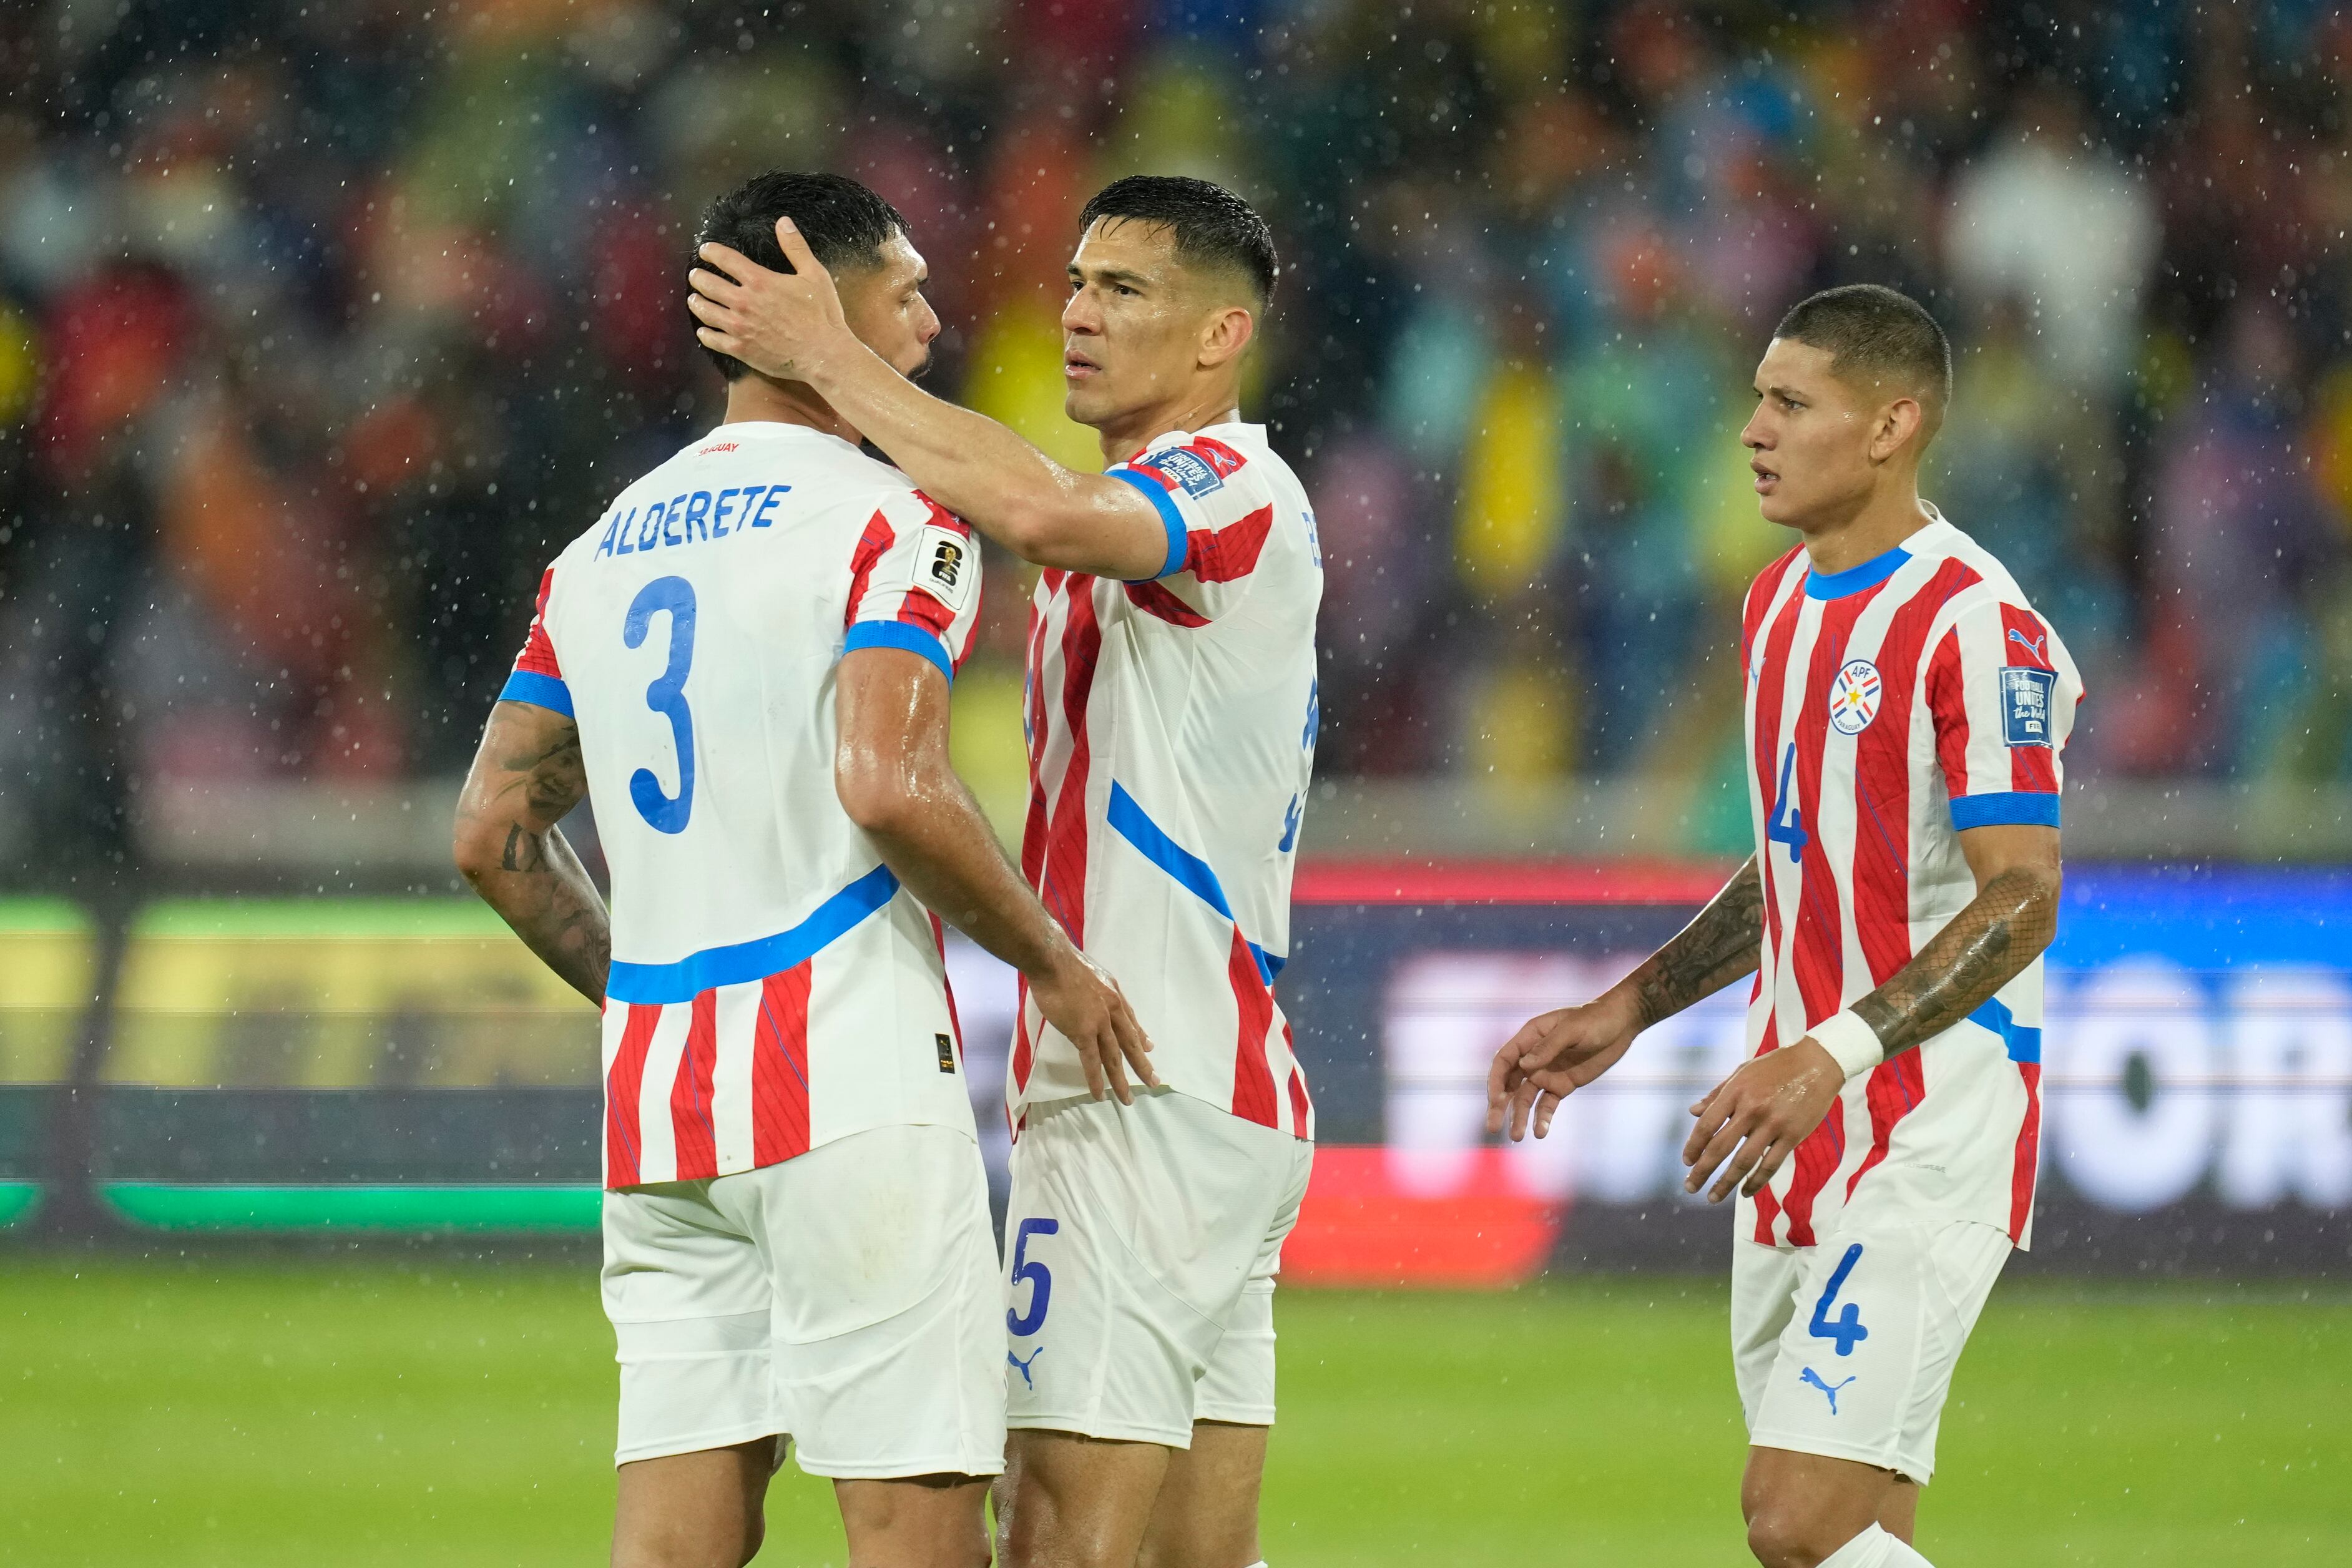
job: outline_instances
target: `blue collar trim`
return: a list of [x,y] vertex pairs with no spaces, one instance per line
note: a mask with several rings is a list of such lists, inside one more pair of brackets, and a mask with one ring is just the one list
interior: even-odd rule
[[1892,575],[1912,558],[1908,552],[1898,545],[1873,559],[1843,572],[1826,574],[1809,569],[1805,584],[1805,595],[1815,600],[1834,600],[1877,584]]

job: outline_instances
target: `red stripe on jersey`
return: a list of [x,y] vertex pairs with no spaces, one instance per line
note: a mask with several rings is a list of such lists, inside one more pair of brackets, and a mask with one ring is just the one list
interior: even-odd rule
[[883,512],[877,510],[869,520],[853,555],[851,581],[844,620],[845,627],[854,624],[866,592],[871,573],[881,557],[895,543],[896,534]]
[[1245,465],[1246,459],[1242,453],[1215,438],[1204,436],[1196,436],[1189,445],[1189,449],[1201,457],[1221,479],[1227,478]]
[[1931,658],[1926,686],[1928,707],[1936,731],[1936,748],[1949,797],[1956,799],[1971,793],[1967,763],[1970,728],[1964,696],[1964,673],[1957,629],[1947,631]]
[[1147,613],[1171,624],[1187,627],[1198,627],[1209,625],[1209,620],[1192,609],[1164,585],[1157,582],[1127,584],[1126,593],[1131,603]]
[[676,1180],[711,1178],[718,1173],[712,1104],[716,1062],[715,990],[704,990],[689,1002],[689,1026],[677,1073],[671,1085],[669,1104],[676,1156]]
[[1790,963],[1802,1005],[1804,1027],[1809,1028],[1838,1011],[1843,1003],[1843,925],[1838,914],[1837,879],[1820,829],[1820,802],[1832,686],[1835,674],[1846,661],[1848,643],[1856,619],[1883,590],[1883,584],[1824,604],[1812,647],[1793,737],[1795,753],[1792,781],[1806,837],[1796,874],[1800,877],[1799,903],[1790,940]]
[[[2002,665],[2054,670],[2048,657],[2049,629],[2033,612],[2005,603],[2000,606],[2004,635]],[[2010,746],[2011,791],[2053,794],[2057,790],[2053,746],[2045,744]]]
[[1271,529],[1274,514],[1271,504],[1251,512],[1223,529],[1190,532],[1184,567],[1204,584],[1235,581],[1254,572]]
[[895,619],[900,622],[919,626],[945,641],[956,614],[925,589],[912,587],[904,595]]
[[[1774,1231],[1780,1211],[1778,1198],[1767,1186],[1755,1194],[1757,1223],[1752,1239],[1759,1245],[1774,1245]],[[1776,1015],[1768,1012],[1763,1033],[1756,1055],[1759,1058],[1778,1048],[1779,1044]],[[1759,991],[1762,988],[1762,973],[1759,973]]]
[[2013,1160],[2011,1215],[2009,1232],[2013,1244],[2021,1239],[2031,1212],[2038,1171],[2042,1065],[2037,1062],[2018,1063],[2027,1098],[2026,1109],[2016,1143]]
[[956,515],[945,509],[925,493],[918,489],[914,495],[928,508],[929,523],[950,531],[968,539],[972,531],[971,525]]
[[[1779,751],[1785,684],[1779,675],[1785,666],[1805,600],[1801,593],[1792,593],[1766,633],[1764,655],[1751,679],[1757,687],[1753,766],[1768,823],[1777,815],[1781,803],[1773,798],[1779,787]],[[1783,951],[1780,904],[1777,890],[1779,844],[1768,841],[1762,847],[1759,869],[1763,881],[1769,977],[1764,982],[1768,990],[1777,991],[1780,956]]]
[[[1920,1055],[1916,1048],[1873,1068],[1864,1091],[1873,1128],[1873,1148],[1847,1183],[1846,1196],[1849,1202],[1860,1179],[1887,1156],[1895,1126],[1918,1105],[1926,1091]],[[1843,1115],[1842,1104],[1832,1115]]]
[[1084,947],[1085,896],[1088,853],[1088,827],[1086,805],[1090,764],[1090,747],[1087,711],[1100,646],[1100,632],[1093,604],[1094,577],[1073,574],[1065,589],[1067,616],[1062,641],[1063,673],[1062,709],[1071,739],[1070,752],[1054,804],[1037,891],[1042,902],[1063,926],[1073,943]]
[[1268,1049],[1274,1010],[1274,999],[1259,971],[1255,956],[1236,926],[1229,956],[1228,972],[1239,1015],[1232,1112],[1236,1117],[1271,1128],[1278,1126],[1278,1111]]
[[1783,1209],[1789,1222],[1788,1240],[1793,1246],[1809,1247],[1816,1244],[1811,1218],[1816,1199],[1843,1160],[1845,1150],[1844,1106],[1842,1100],[1821,1123],[1800,1143],[1794,1156],[1795,1170]]
[[[1024,881],[1034,889],[1042,886],[1047,839],[1048,815],[1044,778],[1044,757],[1048,733],[1044,660],[1048,614],[1033,600],[1025,657],[1025,723],[1030,793],[1023,831],[1020,864]],[[1024,1090],[1034,1061],[1034,1046],[1025,1019],[1029,990],[1024,977],[1017,983],[1016,1031],[1010,1064],[1015,1093]],[[1048,607],[1066,574],[1050,567],[1041,574],[1041,584]]]
[[1740,652],[1744,669],[1751,657],[1755,641],[1762,630],[1764,618],[1780,584],[1803,554],[1803,546],[1798,545],[1766,568],[1752,584],[1743,605]]
[[1312,1121],[1312,1105],[1302,1070],[1295,1057],[1295,1039],[1290,1023],[1286,1019],[1283,1027],[1283,1037],[1286,1054],[1290,1054],[1292,1063],[1288,1078],[1288,1089],[1293,1117],[1294,1134],[1302,1139],[1308,1137]]
[[963,1055],[963,1043],[961,1038],[960,1020],[950,982],[945,973],[946,961],[943,921],[934,913],[929,916],[934,937],[935,948],[940,955],[942,967],[942,990],[950,1024],[950,1037],[957,1062],[961,1064]]
[[1857,941],[1867,962],[1874,987],[1885,984],[1912,958],[1909,889],[1910,747],[1915,716],[1913,706],[1925,638],[1939,611],[1953,595],[1978,580],[1975,573],[1959,561],[1948,559],[1892,617],[1880,641],[1876,662],[1881,677],[1881,709],[1857,738],[1854,752],[1856,823],[1852,887]]
[[813,960],[763,979],[752,1048],[753,1139],[755,1165],[763,1166],[801,1155],[810,1148],[810,1096],[808,1081],[807,1042]]
[[1029,995],[1027,979],[1024,977],[1017,983],[1015,1016],[1016,1035],[1011,1058],[1011,1068],[1015,1096],[1025,1091],[1034,1058],[1034,1045],[1029,1031],[1026,1016]]
[[642,1178],[642,1142],[639,1105],[643,1074],[651,1039],[663,1010],[658,1005],[621,1003],[628,1010],[623,1032],[606,1083],[606,1186],[615,1188],[636,1184]]
[[553,567],[550,566],[543,573],[536,600],[534,615],[528,630],[525,642],[515,662],[514,669],[562,679],[560,665],[545,627],[546,612],[551,587]]

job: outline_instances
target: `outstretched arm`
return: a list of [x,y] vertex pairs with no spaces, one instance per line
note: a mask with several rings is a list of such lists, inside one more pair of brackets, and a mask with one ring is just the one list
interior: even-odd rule
[[805,382],[908,474],[932,499],[1015,553],[1040,565],[1130,580],[1155,578],[1171,570],[1171,540],[1160,514],[1139,489],[1117,479],[1067,469],[997,421],[930,396],[907,380],[849,331],[834,282],[787,218],[777,231],[793,272],[774,273],[724,245],[705,244],[688,304],[699,320],[698,340],[772,377]]
[[1848,1078],[1935,1036],[1963,1019],[2041,954],[2053,937],[2061,879],[2060,836],[2056,827],[2002,824],[1962,830],[1958,840],[1979,886],[1975,898],[1886,983],[1791,1047],[1748,1060],[1691,1109],[1697,1120],[1684,1150],[1687,1191],[1696,1192],[1720,1165],[1724,1167],[1707,1197],[1717,1203],[1738,1188],[1752,1195],[1768,1184],[1782,1162],[1827,1114]]
[[1758,968],[1760,960],[1763,891],[1753,856],[1687,926],[1608,992],[1585,1005],[1559,1009],[1533,1019],[1500,1048],[1490,1069],[1488,1131],[1504,1131],[1507,1115],[1510,1137],[1521,1140],[1532,1125],[1536,1136],[1545,1136],[1563,1096],[1591,1082],[1621,1058],[1639,1031],[1674,1015]]
[[587,793],[578,732],[572,718],[532,703],[505,700],[496,703],[461,794],[453,837],[456,864],[469,882],[543,962],[591,1001],[603,1005],[610,962],[610,926],[601,896],[556,825]]

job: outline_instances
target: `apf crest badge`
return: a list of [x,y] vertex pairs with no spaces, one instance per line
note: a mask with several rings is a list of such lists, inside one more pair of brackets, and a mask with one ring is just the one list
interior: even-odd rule
[[1883,696],[1883,683],[1874,664],[1866,659],[1852,659],[1841,668],[1832,681],[1828,701],[1829,722],[1838,732],[1851,736],[1860,734],[1877,717]]

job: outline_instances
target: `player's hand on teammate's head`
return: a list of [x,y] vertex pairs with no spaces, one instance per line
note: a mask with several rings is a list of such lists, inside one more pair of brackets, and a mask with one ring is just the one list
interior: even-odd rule
[[1846,1075],[1827,1049],[1809,1037],[1788,1048],[1769,1051],[1743,1063],[1689,1109],[1696,1120],[1682,1155],[1690,1171],[1685,1190],[1696,1194],[1719,1166],[1723,1172],[1707,1194],[1709,1203],[1719,1203],[1738,1190],[1751,1196],[1767,1186],[1786,1159],[1835,1106]]
[[835,334],[848,333],[844,309],[832,275],[814,257],[790,218],[779,218],[776,236],[792,270],[777,273],[721,243],[705,243],[697,251],[703,265],[689,270],[688,308],[699,321],[697,337],[707,347],[733,357],[763,374],[781,379],[803,380]]
[[1125,1105],[1134,1101],[1128,1069],[1149,1089],[1160,1087],[1150,1058],[1150,1043],[1115,980],[1074,946],[1070,946],[1044,973],[1029,976],[1030,992],[1045,1021],[1072,1041],[1079,1057],[1092,1098],[1099,1101],[1108,1090]]
[[1585,1005],[1555,1010],[1530,1020],[1498,1049],[1489,1071],[1487,1131],[1507,1131],[1513,1141],[1524,1140],[1531,1127],[1536,1137],[1547,1136],[1559,1102],[1570,1093],[1592,1082],[1622,1057],[1639,1030],[1639,1023],[1612,994]]

